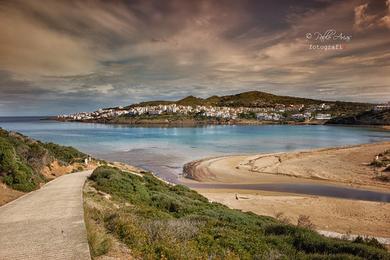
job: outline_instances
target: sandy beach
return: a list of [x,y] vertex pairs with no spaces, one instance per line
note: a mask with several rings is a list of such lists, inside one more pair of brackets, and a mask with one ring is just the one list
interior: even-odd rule
[[249,183],[272,183],[284,181],[289,182],[294,182],[329,183],[376,190],[390,190],[390,183],[380,181],[374,178],[375,174],[375,169],[369,165],[374,159],[376,155],[390,149],[390,142],[380,142],[382,143],[366,144],[353,146],[317,149],[313,150],[284,153],[227,156],[223,157],[211,158],[191,162],[184,166],[185,176],[196,181],[204,183],[238,183],[242,184]]
[[285,183],[329,184],[344,187],[350,187],[385,192],[390,192],[389,183],[379,181],[374,178],[376,173],[369,163],[374,159],[376,155],[390,149],[390,142],[369,144],[286,153],[230,156],[205,159],[189,163],[185,167],[185,177],[182,181],[187,184],[206,184],[205,187],[195,189],[211,200],[222,203],[232,208],[280,218],[295,225],[300,215],[308,215],[317,230],[336,232],[344,234],[354,234],[390,238],[390,203],[343,199],[309,195],[241,189],[214,189],[211,185],[224,184]]

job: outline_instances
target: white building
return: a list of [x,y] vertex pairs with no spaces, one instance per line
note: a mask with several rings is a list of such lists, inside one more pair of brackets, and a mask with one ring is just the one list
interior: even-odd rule
[[380,104],[375,106],[374,109],[376,111],[381,111],[385,110],[390,109],[390,100],[388,103]]
[[320,120],[327,120],[331,119],[331,114],[320,114],[322,113],[318,114],[315,116],[315,119]]

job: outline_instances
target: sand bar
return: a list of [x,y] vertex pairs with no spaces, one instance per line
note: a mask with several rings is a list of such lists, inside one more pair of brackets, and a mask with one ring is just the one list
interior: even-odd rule
[[299,215],[308,215],[318,230],[347,234],[366,235],[386,238],[390,238],[390,203],[354,200],[279,192],[241,189],[214,189],[211,184],[245,184],[268,183],[289,183],[326,184],[384,192],[390,192],[390,184],[376,180],[374,170],[369,164],[377,154],[390,148],[390,142],[382,142],[355,146],[321,149],[288,153],[245,155],[229,156],[205,159],[187,164],[185,168],[187,178],[183,178],[183,182],[187,184],[207,184],[207,186],[195,189],[211,200],[222,203],[232,208],[240,209],[244,211],[251,211],[257,214],[283,218],[296,225]]

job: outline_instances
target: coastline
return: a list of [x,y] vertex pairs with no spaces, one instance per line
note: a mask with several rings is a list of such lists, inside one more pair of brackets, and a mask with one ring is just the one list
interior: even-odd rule
[[70,122],[89,123],[108,124],[129,125],[136,126],[153,127],[157,126],[166,127],[175,127],[179,126],[188,127],[200,126],[215,125],[323,125],[325,122],[320,121],[304,122],[284,121],[282,122],[274,121],[266,121],[245,119],[223,120],[197,120],[193,119],[177,120],[155,119],[141,119],[131,118],[123,120],[110,119],[108,120],[104,119],[100,120],[67,120],[55,118],[47,118],[50,120],[54,120],[62,122]]
[[[375,180],[369,181],[370,174],[364,174],[362,170],[371,167],[366,164],[373,159],[373,155],[386,149],[390,149],[390,142],[318,149],[298,152],[254,155],[240,155],[206,158],[188,163],[183,167],[184,173],[182,183],[191,187],[212,201],[218,202],[234,208],[283,219],[295,225],[300,215],[308,216],[318,230],[348,234],[354,234],[390,238],[390,203],[348,199],[274,191],[244,189],[239,187],[249,184],[280,183],[327,184],[339,187],[358,188],[381,192],[390,192],[390,183],[379,183]],[[234,184],[234,188],[224,187],[215,188],[222,184]],[[338,164],[332,165],[335,161],[340,160],[347,164],[343,166]],[[293,170],[294,174],[282,174],[287,169]],[[327,171],[318,173],[314,171],[322,168]],[[310,164],[307,159],[311,162],[313,172],[310,172]],[[297,168],[305,169],[302,174]],[[326,174],[329,170],[334,174]],[[355,164],[354,169],[349,166]]]
[[248,155],[234,155],[210,157],[192,161],[183,165],[183,172],[184,180],[188,179],[203,183],[215,184],[217,183],[232,184],[265,183],[286,181],[288,182],[325,183],[350,187],[364,188],[381,191],[385,190],[390,191],[390,183],[379,181],[374,179],[374,169],[369,165],[376,155],[386,150],[390,149],[390,142],[377,142],[379,143],[353,145],[286,152],[256,154]]
[[125,125],[137,127],[192,127],[214,125],[236,125],[240,126],[263,125],[290,125],[294,126],[317,125],[336,126],[345,127],[358,127],[379,128],[385,131],[390,131],[390,125],[376,124],[341,124],[329,123],[325,120],[314,120],[302,122],[292,121],[271,121],[251,120],[247,119],[225,120],[178,120],[172,121],[161,119],[140,119],[118,120],[69,120],[59,119],[56,117],[48,117],[42,120],[52,120],[62,122],[92,123],[97,124],[120,125]]

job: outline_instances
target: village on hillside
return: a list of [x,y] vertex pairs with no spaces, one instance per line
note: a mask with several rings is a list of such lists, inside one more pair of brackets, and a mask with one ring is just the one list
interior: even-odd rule
[[331,108],[331,105],[323,103],[324,104],[306,106],[302,104],[298,105],[289,105],[277,104],[272,107],[259,108],[247,107],[229,107],[207,106],[186,106],[174,104],[150,106],[137,106],[129,108],[118,107],[116,108],[102,109],[92,112],[83,112],[67,115],[59,115],[57,119],[70,120],[77,120],[81,121],[88,120],[95,120],[112,118],[120,116],[135,117],[140,116],[155,115],[153,116],[174,114],[181,115],[195,115],[208,118],[216,118],[229,119],[248,118],[267,121],[280,121],[284,120],[303,121],[312,119],[323,120],[328,120],[332,118],[332,114],[325,112]]
[[[277,104],[267,107],[234,107],[206,106],[200,105],[192,106],[178,105],[174,103],[172,104],[166,104],[141,106],[121,107],[100,109],[93,112],[80,112],[68,115],[64,114],[57,117],[59,120],[80,121],[91,121],[96,120],[109,119],[122,116],[123,117],[136,118],[142,116],[146,117],[150,116],[155,118],[162,115],[180,115],[199,118],[220,119],[230,120],[241,119],[253,119],[263,121],[292,121],[301,122],[313,120],[331,120],[335,115],[329,112],[334,104],[325,104],[327,103],[305,105],[303,104],[293,104],[287,105],[281,104]],[[374,107],[373,111],[380,111],[390,109],[390,103],[379,104]]]

